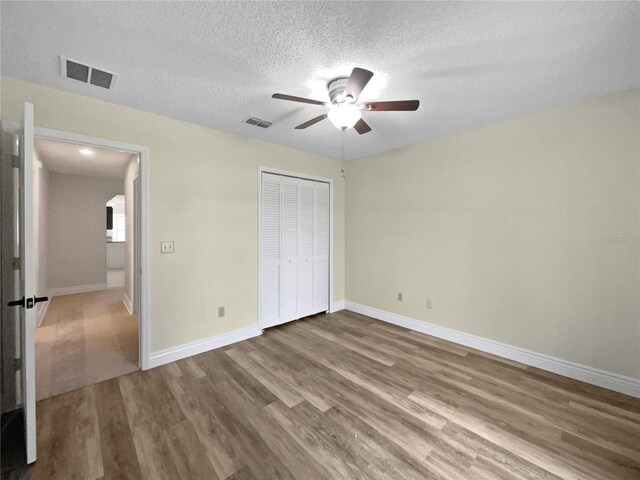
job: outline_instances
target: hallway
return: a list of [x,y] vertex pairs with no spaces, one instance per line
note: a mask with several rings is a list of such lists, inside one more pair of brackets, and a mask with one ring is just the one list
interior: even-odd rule
[[123,288],[118,287],[100,291],[53,297],[41,326],[36,329],[35,340],[36,368],[36,389],[37,401],[131,372],[138,369],[138,316],[130,315],[122,302]]

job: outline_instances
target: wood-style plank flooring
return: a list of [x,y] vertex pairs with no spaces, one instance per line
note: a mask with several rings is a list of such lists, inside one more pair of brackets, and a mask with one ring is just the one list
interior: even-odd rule
[[35,338],[36,373],[36,395],[38,400],[50,397],[128,373],[138,369],[138,316],[130,315],[122,302],[123,294],[123,286],[99,291],[53,297],[41,325],[36,329]]
[[640,400],[578,382],[348,312],[320,315],[266,331],[262,336],[144,372],[139,371],[37,403],[39,459],[31,469],[32,479],[306,479],[430,479],[501,480],[530,479],[615,480],[640,478]]

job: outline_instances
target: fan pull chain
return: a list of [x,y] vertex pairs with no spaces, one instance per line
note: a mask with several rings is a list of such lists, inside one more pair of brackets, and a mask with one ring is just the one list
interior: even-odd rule
[[345,171],[345,156],[344,152],[345,136],[346,132],[344,129],[342,132],[341,150],[341,154],[342,166],[341,171],[343,179],[346,178]]

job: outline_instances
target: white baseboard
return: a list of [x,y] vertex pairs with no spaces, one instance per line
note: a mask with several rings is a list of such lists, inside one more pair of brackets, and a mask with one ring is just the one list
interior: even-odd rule
[[108,287],[107,283],[100,283],[98,284],[93,284],[73,286],[68,287],[52,288],[50,291],[50,297],[57,296],[80,293],[103,290],[107,289]]
[[345,309],[346,301],[344,300],[343,300],[332,303],[330,309],[330,313],[333,313]]
[[640,398],[640,379],[625,376],[576,363],[480,337],[378,309],[347,301],[345,309],[412,330],[440,338],[528,365],[591,384],[635,397]]
[[198,354],[261,335],[263,331],[257,326],[252,326],[203,339],[154,352],[150,355],[149,368],[153,368],[168,363]]
[[127,310],[130,315],[133,315],[133,304],[131,300],[128,297],[126,293],[123,294],[123,299],[122,301],[125,306]]

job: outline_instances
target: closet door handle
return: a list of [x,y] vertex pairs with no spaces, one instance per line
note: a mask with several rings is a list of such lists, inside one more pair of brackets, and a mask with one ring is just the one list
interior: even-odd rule
[[48,296],[39,297],[35,296],[33,297],[34,303],[34,304],[41,303],[39,302],[44,302],[49,300]]

